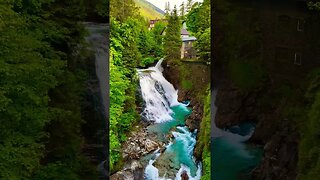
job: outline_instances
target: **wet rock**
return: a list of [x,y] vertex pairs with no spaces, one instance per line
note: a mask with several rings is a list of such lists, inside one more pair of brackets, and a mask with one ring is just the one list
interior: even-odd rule
[[275,133],[272,137],[264,146],[264,157],[261,164],[252,171],[252,175],[253,179],[265,179],[263,178],[269,179],[290,180],[295,178],[297,174],[295,170],[298,159],[297,160],[298,154],[298,135],[293,133],[289,133],[285,131]]
[[183,171],[182,175],[181,173],[181,180],[189,180],[189,177],[186,171]]
[[130,171],[126,170],[122,170],[124,171],[120,171],[115,174],[114,174],[110,176],[110,180],[134,180],[134,173]]
[[160,153],[163,153],[166,149],[165,145],[164,148],[163,146],[160,150]]
[[129,163],[121,170],[110,176],[110,180],[138,180],[143,179],[143,167],[139,161],[134,160]]
[[146,139],[144,143],[145,147],[145,148],[147,151],[148,152],[156,150],[159,146],[160,145],[156,142],[149,139]]
[[164,176],[165,174],[167,179],[168,178],[175,179],[175,177],[177,173],[180,168],[180,165],[175,163],[174,160],[174,154],[172,153],[167,153],[161,154],[155,162],[154,165],[159,171],[159,176]]
[[122,148],[122,156],[124,160],[138,159],[142,156],[150,153],[154,151],[163,146],[163,143],[157,142],[156,136],[149,134],[145,128],[138,127],[138,129],[136,126],[137,130],[131,133],[126,142],[123,143]]

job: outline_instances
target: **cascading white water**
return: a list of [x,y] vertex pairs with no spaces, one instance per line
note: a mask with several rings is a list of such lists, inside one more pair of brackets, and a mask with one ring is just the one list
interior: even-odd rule
[[[147,69],[139,69],[138,72],[142,97],[145,103],[145,107],[142,114],[147,120],[155,122],[157,124],[165,123],[174,120],[174,114],[173,107],[179,106],[181,111],[188,112],[187,107],[189,103],[186,104],[178,102],[178,91],[174,89],[173,85],[164,78],[162,74],[163,69],[161,68],[162,58],[155,66]],[[177,131],[173,131],[172,134],[174,138],[174,141],[168,144],[164,153],[169,152],[174,152],[179,155],[174,161],[187,163],[180,163],[180,168],[175,177],[171,177],[177,180],[181,179],[182,173],[186,172],[190,180],[200,180],[201,174],[201,164],[196,165],[193,155],[193,151],[196,141],[195,133],[190,132],[187,127],[177,127]],[[159,177],[159,171],[153,164],[161,154],[155,151],[155,158],[150,160],[145,169],[145,178],[148,180],[169,180],[165,173],[164,177]],[[186,157],[183,159],[180,157]]]
[[183,104],[178,102],[178,91],[174,89],[173,85],[171,84],[163,77],[161,64],[163,60],[162,58],[156,65],[155,67],[151,67],[147,69],[140,69],[138,70],[140,85],[142,96],[145,102],[145,106],[144,110],[142,114],[150,121],[155,121],[153,122],[159,123],[167,121],[172,120],[172,111],[170,107],[179,105]]

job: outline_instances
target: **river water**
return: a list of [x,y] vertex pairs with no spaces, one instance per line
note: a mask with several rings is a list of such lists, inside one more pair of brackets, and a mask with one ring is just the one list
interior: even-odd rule
[[[144,176],[146,180],[169,179],[174,179],[179,180],[184,172],[188,175],[190,180],[200,180],[201,174],[201,163],[197,163],[193,155],[193,151],[196,143],[196,131],[192,132],[185,125],[185,119],[190,115],[191,110],[188,106],[189,102],[182,103],[178,101],[178,93],[170,83],[163,77],[161,64],[162,60],[160,60],[155,67],[151,67],[147,69],[138,69],[142,97],[145,103],[144,110],[141,115],[148,121],[154,122],[148,128],[149,132],[155,133],[159,136],[159,141],[170,142],[166,145],[166,149],[160,153],[159,150],[154,153],[145,169]],[[159,170],[155,165],[156,163],[161,164]]]
[[218,107],[214,106],[214,102],[217,92],[215,90],[212,94],[212,99],[213,105],[211,109],[213,113],[212,124],[212,131],[211,135],[212,139],[212,168],[211,179],[222,180],[239,180],[237,179],[245,180],[250,179],[250,171],[259,164],[262,158],[262,151],[260,148],[247,144],[246,142],[252,135],[255,128],[253,123],[247,122],[225,129],[220,129],[216,127],[214,120],[214,116]]

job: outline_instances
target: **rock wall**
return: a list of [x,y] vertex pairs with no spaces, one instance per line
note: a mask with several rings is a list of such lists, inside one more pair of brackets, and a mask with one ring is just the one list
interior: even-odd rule
[[[279,104],[275,104],[271,106],[262,106],[259,97],[264,95],[272,98],[270,90],[263,88],[244,93],[240,89],[236,87],[225,72],[220,69],[212,73],[220,79],[213,78],[214,85],[217,85],[218,91],[215,104],[218,108],[215,121],[219,128],[223,128],[238,124],[245,121],[251,121],[256,123],[256,128],[254,133],[249,142],[249,143],[257,145],[262,145],[264,150],[264,156],[260,165],[252,171],[252,179],[262,180],[266,179],[279,180],[288,180],[295,179],[298,153],[298,135],[297,131],[291,127],[286,127],[283,122],[288,121],[282,115],[281,113],[283,105]],[[272,89],[272,87],[267,80],[264,85],[271,87],[268,89]]]

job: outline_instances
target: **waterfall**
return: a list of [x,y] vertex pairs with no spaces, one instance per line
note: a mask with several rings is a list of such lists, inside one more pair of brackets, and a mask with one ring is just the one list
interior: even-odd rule
[[174,89],[173,85],[170,83],[163,77],[161,64],[163,60],[162,58],[156,65],[155,67],[151,67],[147,69],[138,69],[139,80],[142,96],[145,102],[145,106],[144,110],[142,114],[147,119],[154,122],[159,123],[172,120],[172,116],[173,112],[169,107],[181,105],[186,106],[185,104],[178,102],[178,91]]
[[[150,180],[164,180],[173,179],[180,180],[182,174],[186,173],[190,180],[200,180],[201,174],[201,163],[197,165],[193,156],[193,152],[196,141],[196,131],[191,133],[186,126],[177,126],[173,132],[172,130],[173,139],[170,143],[166,145],[166,150],[160,154],[158,151],[154,153],[155,158],[150,159],[148,164],[145,169],[145,179]],[[139,79],[142,97],[145,103],[144,109],[141,115],[146,119],[153,122],[157,125],[162,125],[169,122],[172,122],[181,117],[181,113],[183,118],[191,111],[187,109],[188,103],[182,103],[178,102],[178,91],[174,89],[173,85],[165,79],[162,73],[163,69],[161,66],[163,59],[161,59],[154,67],[150,67],[146,69],[138,69]],[[154,162],[156,162],[160,156],[167,153],[171,153],[174,154],[172,161],[179,164],[180,168],[176,173],[175,177],[167,177],[167,172],[164,173],[163,177],[159,177],[159,170],[154,166]],[[170,171],[171,167],[165,167]]]

